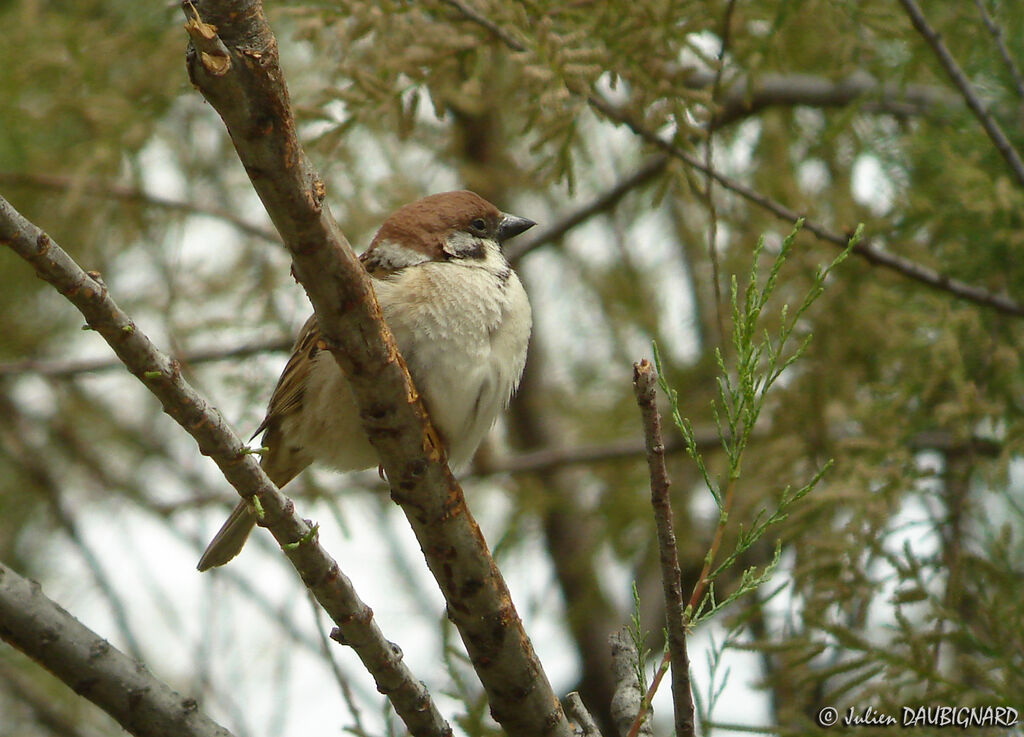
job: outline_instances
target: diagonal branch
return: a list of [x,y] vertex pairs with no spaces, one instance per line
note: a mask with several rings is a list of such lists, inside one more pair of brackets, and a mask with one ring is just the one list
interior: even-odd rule
[[447,602],[449,616],[455,624],[489,698],[492,715],[511,736],[570,735],[570,727],[519,619],[504,581],[446,463],[443,451],[380,312],[368,277],[330,213],[324,185],[299,145],[275,42],[258,0],[203,0],[185,5],[190,43],[186,61],[191,80],[222,117],[239,156],[293,260],[293,271],[309,295],[326,343],[348,379],[366,431],[391,484],[392,498],[401,505]]
[[662,154],[651,158],[630,175],[621,180],[589,202],[570,213],[554,224],[545,228],[531,238],[513,244],[504,248],[508,258],[514,266],[525,256],[534,250],[559,239],[575,227],[597,215],[611,210],[631,191],[656,178],[666,168],[669,158]]
[[[893,271],[932,288],[1013,316],[1024,316],[1024,305],[1004,295],[995,294],[977,286],[960,281],[913,261],[888,252],[872,244],[869,239],[862,239],[854,247],[852,252],[870,263]],[[713,179],[724,187],[790,223],[805,216],[725,175],[631,119],[625,112],[595,93],[586,96],[588,105],[613,121],[628,126],[637,136]],[[513,50],[519,52],[526,50],[526,46],[502,31],[500,27],[459,0],[444,0],[456,8],[469,20],[485,28]],[[821,240],[845,249],[849,242],[849,235],[834,232],[811,220],[804,218],[804,228]],[[844,104],[869,91],[865,79],[852,78],[846,81],[847,89],[839,91],[839,104]],[[814,83],[811,91],[814,98],[824,93],[834,97],[838,87]],[[968,86],[968,104],[973,99],[986,120],[996,125],[984,111]],[[1010,159],[1020,160],[1007,141]],[[1024,182],[1024,163],[1018,173]],[[730,121],[718,120],[718,127]],[[906,4],[914,0],[900,0]],[[705,84],[714,84],[712,78]]]
[[169,734],[184,737],[232,737],[229,732],[200,711],[192,698],[184,698],[154,676],[141,664],[118,650],[43,594],[39,585],[20,576],[16,572],[0,563],[0,637],[35,660],[81,695],[99,706],[136,737],[164,737]]
[[1004,159],[1020,186],[1024,186],[1024,162],[999,125],[985,108],[971,84],[943,42],[940,34],[930,26],[915,0],[899,0],[914,27],[932,49],[942,67],[960,92],[969,108],[981,124],[987,135]]
[[[849,235],[835,232],[817,222],[806,218],[802,214],[758,192],[752,188],[706,165],[697,158],[631,119],[628,114],[605,99],[591,94],[588,98],[589,105],[615,122],[625,125],[639,137],[689,166],[710,176],[724,187],[789,223],[803,218],[803,228],[821,240],[844,249],[849,243]],[[1024,317],[1024,305],[1005,295],[992,293],[980,287],[961,281],[911,260],[886,251],[873,244],[869,239],[863,239],[853,246],[852,252],[870,263],[893,271],[932,288],[1013,316]]]
[[86,274],[57,244],[0,197],[0,240],[33,266],[38,276],[49,282],[80,310],[90,327],[101,335],[128,368],[161,402],[164,411],[195,438],[201,452],[211,457],[241,497],[258,500],[264,518],[259,523],[270,530],[306,584],[343,633],[375,680],[378,690],[388,695],[397,712],[415,736],[446,737],[451,731],[433,704],[423,684],[413,676],[373,620],[372,611],[357,595],[350,581],[340,570],[338,565],[320,545],[314,530],[295,512],[293,503],[275,487],[218,411],[209,405],[182,377],[179,364],[158,349],[115,304],[97,274]]

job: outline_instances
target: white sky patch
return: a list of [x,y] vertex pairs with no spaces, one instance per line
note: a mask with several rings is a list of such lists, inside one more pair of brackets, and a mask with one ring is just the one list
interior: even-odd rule
[[895,192],[893,184],[886,174],[878,158],[870,154],[862,154],[855,160],[851,174],[852,196],[858,203],[869,208],[872,213],[877,216],[883,215],[891,209]]

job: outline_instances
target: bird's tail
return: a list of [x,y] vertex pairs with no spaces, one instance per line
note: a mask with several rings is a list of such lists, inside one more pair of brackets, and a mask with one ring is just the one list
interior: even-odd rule
[[211,568],[223,565],[235,557],[241,550],[256,522],[255,514],[246,501],[242,500],[236,506],[226,521],[206,548],[196,568],[201,572]]

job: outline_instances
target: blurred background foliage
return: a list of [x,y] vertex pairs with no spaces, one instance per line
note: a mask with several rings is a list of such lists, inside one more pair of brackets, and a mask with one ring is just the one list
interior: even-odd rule
[[[713,447],[714,349],[730,350],[720,317],[731,273],[745,274],[758,236],[775,249],[792,224],[717,185],[590,105],[590,96],[608,101],[625,119],[836,233],[862,224],[872,245],[1024,305],[1024,191],[896,1],[888,0],[388,1],[268,3],[303,140],[327,182],[330,207],[358,250],[392,208],[428,192],[465,187],[542,224],[509,246],[533,302],[536,327],[523,389],[467,474],[466,489],[502,562],[533,582],[523,613],[561,647],[560,691],[577,688],[604,725],[612,686],[605,638],[629,619],[630,582],[636,580],[654,651],[661,631],[660,581],[630,368],[657,338],[684,412],[707,439],[709,463],[723,467]],[[834,458],[835,467],[781,528],[780,592],[747,598],[712,626],[734,649],[756,654],[728,685],[757,690],[762,708],[723,698],[702,727],[741,722],[785,734],[806,731],[820,705],[888,710],[915,703],[1008,704],[1024,694],[1023,320],[853,257],[830,277],[825,293],[797,327],[814,342],[773,393],[743,467],[731,531]],[[0,192],[89,269],[99,270],[117,301],[159,345],[181,357],[190,378],[244,434],[256,426],[307,304],[216,115],[187,84],[181,11],[173,4],[8,0],[0,7]],[[214,584],[192,578],[191,559],[232,501],[229,488],[140,385],[117,365],[67,304],[5,248],[0,257],[0,559],[94,611],[114,642],[135,652],[241,734],[295,734],[283,694],[269,701],[266,721],[247,712],[246,700],[289,677],[288,646],[301,643],[323,667],[314,623],[297,582],[282,572],[270,583],[244,558]],[[1018,152],[1024,151],[1024,4],[1005,0],[933,0],[924,12]],[[441,649],[451,638],[420,562],[393,539],[399,524],[373,475],[344,477],[313,471],[287,489],[343,539],[375,540]],[[112,734],[106,719],[6,649],[0,651],[0,734]],[[670,466],[684,574],[692,587],[714,529],[713,506],[675,436]],[[430,687],[454,695],[448,711],[468,734],[491,734],[479,691],[450,649]],[[768,315],[801,298],[836,248],[804,232],[785,268]],[[259,607],[282,644],[250,673],[230,628]],[[381,701],[351,664],[355,707],[335,720],[374,735]],[[745,553],[743,565],[764,564],[771,542]],[[365,564],[339,555],[343,569]]]

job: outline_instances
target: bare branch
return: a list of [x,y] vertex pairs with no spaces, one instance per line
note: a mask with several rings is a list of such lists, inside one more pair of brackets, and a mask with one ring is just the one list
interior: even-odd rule
[[369,279],[330,213],[324,183],[311,166],[297,139],[285,82],[278,63],[276,43],[257,0],[201,0],[186,7],[187,30],[193,41],[186,58],[190,79],[222,117],[241,160],[292,257],[294,273],[311,298],[326,344],[348,379],[366,431],[391,484],[392,498],[402,506],[448,604],[448,609],[489,698],[492,715],[511,736],[568,735],[572,732],[512,603],[509,592],[464,501],[462,491],[447,466],[443,450],[380,313]]
[[118,721],[127,731],[138,737],[165,737],[170,734],[185,737],[230,737],[231,733],[200,712],[193,698],[184,698],[154,676],[141,664],[122,653],[43,594],[39,585],[23,578],[0,562],[0,637],[35,660],[81,695],[96,704]]
[[656,405],[656,392],[657,380],[652,366],[646,359],[634,365],[634,389],[642,417],[651,488],[651,500],[657,529],[659,556],[666,610],[667,641],[671,665],[676,737],[694,737],[694,704],[692,698],[686,637],[686,613],[683,601],[682,584],[669,491],[670,483],[665,463],[665,449],[662,439],[660,415]]
[[669,157],[660,155],[651,158],[632,174],[618,182],[606,191],[552,225],[542,230],[533,237],[506,247],[506,255],[514,265],[526,255],[534,250],[561,238],[572,229],[593,217],[611,210],[631,191],[652,180],[665,170]]
[[969,108],[981,124],[992,143],[1003,157],[1020,186],[1024,186],[1024,161],[1003,132],[1000,126],[987,111],[968,80],[943,42],[939,33],[929,25],[915,0],[899,0],[915,28],[932,49],[942,67],[960,92]]
[[[1004,295],[995,294],[976,286],[960,281],[910,260],[884,251],[866,238],[855,244],[853,252],[870,263],[888,269],[933,288],[1010,315],[1024,316],[1024,305]],[[792,224],[803,215],[726,176],[633,120],[626,113],[595,93],[586,97],[589,105],[613,121],[626,125],[639,137],[715,180],[724,187]],[[816,97],[819,105],[828,102],[822,95],[829,95],[845,104],[865,94],[867,89],[878,86],[868,76],[853,76],[844,81],[841,86],[808,77],[805,82],[813,80],[813,84],[806,85],[805,93],[786,103],[780,94],[764,95],[763,104],[810,104],[811,97]],[[508,36],[495,24],[458,0],[445,0],[469,19],[485,28],[515,51],[524,51],[526,47]],[[831,231],[816,222],[805,218],[804,228],[820,239],[842,248],[848,246],[849,236]],[[714,74],[708,74],[701,86],[714,85]],[[1024,164],[1020,165],[1020,180],[1024,183]],[[794,78],[789,77],[785,85],[791,87]],[[914,0],[900,0],[906,4]],[[1016,156],[1011,146],[1010,155]],[[777,93],[784,88],[780,84]],[[986,117],[994,125],[990,116]]]
[[212,458],[243,499],[257,499],[264,515],[259,524],[270,530],[308,587],[341,630],[375,680],[379,691],[386,694],[414,735],[444,737],[451,734],[421,682],[411,674],[377,626],[369,607],[363,603],[338,565],[320,545],[314,530],[295,512],[293,503],[274,486],[252,455],[216,409],[210,406],[181,376],[179,364],[157,349],[110,297],[97,274],[86,274],[59,246],[0,197],[0,240],[35,267],[37,275],[49,282],[80,310],[90,327],[101,335],[133,374],[161,401],[164,411],[194,437],[202,453]]
[[[587,98],[590,105],[610,119],[625,125],[639,137],[697,170],[708,174],[727,189],[770,212],[788,223],[804,218],[803,228],[821,240],[844,249],[849,243],[849,235],[835,232],[712,168],[707,168],[702,161],[634,121],[623,111],[602,97],[592,95]],[[992,293],[977,286],[960,281],[908,259],[888,252],[874,245],[870,239],[863,239],[854,245],[852,252],[872,264],[886,268],[932,288],[1013,316],[1024,317],[1024,305],[1005,295]]]
[[5,184],[54,191],[70,191],[96,197],[138,204],[186,214],[208,217],[225,222],[242,232],[272,243],[279,244],[280,238],[277,233],[241,219],[228,211],[201,204],[167,198],[150,194],[138,189],[114,183],[57,176],[0,171],[0,184]]

